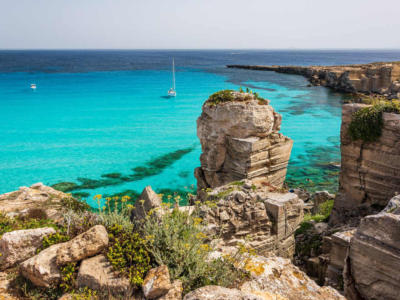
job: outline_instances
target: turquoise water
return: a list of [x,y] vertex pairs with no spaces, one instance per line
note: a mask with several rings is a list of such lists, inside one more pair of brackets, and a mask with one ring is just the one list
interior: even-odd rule
[[[48,185],[65,181],[76,182],[78,177],[100,179],[102,174],[113,173],[132,174],[131,169],[159,156],[181,149],[193,147],[194,149],[159,174],[141,180],[89,190],[80,190],[91,194],[112,194],[129,189],[139,191],[149,184],[156,188],[189,189],[196,183],[192,172],[199,163],[200,147],[196,134],[196,119],[201,112],[201,105],[210,94],[221,89],[238,89],[236,85],[226,82],[226,77],[204,72],[187,71],[177,72],[177,98],[163,98],[169,86],[170,71],[124,71],[119,72],[64,73],[49,74],[45,73],[13,73],[0,75],[0,92],[9,100],[0,102],[0,111],[5,112],[0,120],[0,175],[0,192],[5,192],[40,181]],[[257,90],[261,95],[270,99],[273,106],[284,115],[282,131],[296,141],[293,152],[294,162],[298,155],[304,155],[308,143],[324,145],[327,137],[339,135],[339,108],[326,111],[326,103],[317,104],[311,99],[312,108],[308,109],[306,114],[293,114],[290,107],[296,99],[308,97],[308,92],[265,82],[263,85],[276,91]],[[328,99],[327,92],[324,88],[312,88],[321,95],[321,99]],[[29,82],[36,82],[38,87],[36,91],[29,90]]]
[[[342,95],[330,91],[322,87],[307,87],[308,82],[300,76],[287,75],[268,72],[226,69],[225,63],[298,63],[302,61],[309,63],[340,63],[379,60],[379,53],[358,54],[321,52],[299,52],[296,56],[291,52],[243,52],[243,56],[227,51],[191,51],[159,52],[155,51],[111,52],[46,51],[40,52],[0,52],[0,194],[39,182],[50,185],[62,182],[70,182],[76,185],[70,192],[87,193],[88,202],[95,205],[91,199],[95,194],[110,195],[129,190],[139,192],[148,184],[161,193],[167,190],[193,191],[196,184],[192,171],[199,165],[200,147],[196,134],[196,119],[200,115],[203,102],[214,92],[223,89],[237,89],[241,86],[250,88],[272,101],[271,105],[283,115],[282,132],[294,140],[294,146],[288,171],[287,181],[290,187],[303,186],[313,189],[336,189],[339,169],[333,165],[340,161],[339,136]],[[178,93],[176,98],[165,98],[171,79],[170,58],[173,54],[177,65],[176,84]],[[33,92],[29,87],[33,81],[39,87]],[[385,53],[391,58],[399,53]]]

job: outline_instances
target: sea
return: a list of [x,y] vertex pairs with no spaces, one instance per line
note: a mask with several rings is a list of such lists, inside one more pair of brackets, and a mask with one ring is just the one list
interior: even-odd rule
[[[213,93],[222,89],[247,88],[270,100],[270,104],[283,116],[281,132],[295,141],[288,169],[287,184],[290,188],[301,187],[313,190],[337,191],[340,166],[340,141],[341,105],[348,96],[319,86],[310,87],[306,79],[300,76],[261,71],[227,69],[226,64],[293,65],[327,65],[350,64],[400,60],[400,50],[318,50],[98,50],[1,50],[0,58],[0,194],[39,182],[57,187],[83,199],[93,206],[97,205],[93,197],[99,194],[103,196],[126,195],[136,196],[145,186],[150,185],[159,193],[184,195],[195,192],[196,182],[192,171],[201,164],[199,160],[201,149],[196,133],[196,119],[200,115],[202,104]],[[172,81],[172,59],[175,59],[177,96],[173,98],[166,97]],[[36,91],[29,88],[33,82],[37,85]]]

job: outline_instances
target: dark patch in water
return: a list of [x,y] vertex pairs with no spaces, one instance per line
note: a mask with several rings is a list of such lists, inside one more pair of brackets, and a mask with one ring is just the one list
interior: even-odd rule
[[171,152],[155,158],[147,162],[147,164],[133,168],[133,174],[123,175],[120,173],[109,173],[101,175],[102,179],[78,178],[79,184],[71,182],[62,182],[52,185],[52,187],[63,192],[67,192],[85,189],[93,189],[121,184],[125,182],[129,182],[141,180],[148,177],[160,174],[165,169],[170,166],[176,161],[182,158],[186,154],[194,150],[194,147],[190,147]]

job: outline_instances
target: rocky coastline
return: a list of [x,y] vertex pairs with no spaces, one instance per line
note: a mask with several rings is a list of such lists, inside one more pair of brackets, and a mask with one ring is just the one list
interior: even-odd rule
[[271,71],[288,74],[301,75],[307,78],[312,85],[320,85],[328,87],[338,91],[349,93],[380,94],[391,99],[400,99],[400,62],[378,62],[367,64],[332,66],[284,66],[274,65],[270,66],[256,65],[227,65],[228,68],[244,69],[262,71]]

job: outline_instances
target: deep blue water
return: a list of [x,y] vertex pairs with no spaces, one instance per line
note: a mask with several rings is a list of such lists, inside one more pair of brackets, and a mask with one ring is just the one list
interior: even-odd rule
[[[258,51],[252,50],[180,51],[0,51],[0,194],[40,181],[46,184],[53,184],[66,181],[98,188],[78,190],[90,194],[90,199],[95,193],[112,194],[127,190],[141,191],[145,185],[152,185],[154,189],[191,190],[195,184],[193,169],[199,165],[200,146],[196,134],[196,119],[201,111],[201,106],[211,93],[226,88],[237,89],[241,86],[251,88],[270,100],[275,109],[283,115],[282,132],[295,141],[288,173],[288,182],[292,185],[308,185],[315,189],[327,188],[332,190],[336,187],[338,170],[329,163],[340,161],[339,139],[340,119],[342,95],[321,87],[307,87],[307,81],[300,76],[255,71],[227,69],[225,64],[266,64],[327,65],[400,60],[400,51]],[[177,69],[176,78],[177,98],[170,99],[164,97],[171,84],[171,60],[174,56]],[[38,87],[36,91],[29,89],[30,83],[36,83]],[[103,175],[120,172],[111,179]]]

